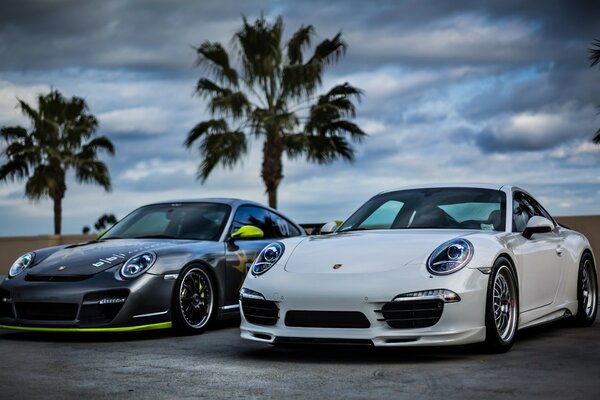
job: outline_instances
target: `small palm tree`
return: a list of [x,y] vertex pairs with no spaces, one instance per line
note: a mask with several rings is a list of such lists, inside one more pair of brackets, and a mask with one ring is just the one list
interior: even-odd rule
[[36,201],[45,197],[52,198],[54,205],[54,234],[61,234],[62,203],[66,190],[66,174],[68,170],[73,170],[79,183],[96,183],[109,192],[111,185],[109,173],[105,164],[98,159],[98,151],[104,151],[114,155],[114,147],[111,141],[103,136],[95,136],[98,125],[97,119],[89,113],[85,100],[77,97],[66,99],[56,90],[38,97],[37,110],[22,100],[18,100],[18,106],[22,112],[31,122],[30,131],[20,126],[4,127],[0,130],[0,134],[6,143],[6,147],[2,153],[8,161],[0,167],[0,181],[26,179],[25,194],[29,199]]
[[327,164],[339,158],[352,161],[355,153],[348,141],[359,141],[366,135],[361,128],[348,119],[355,117],[354,100],[359,101],[363,92],[347,83],[337,85],[321,95],[317,95],[325,68],[338,61],[344,55],[347,46],[340,33],[317,44],[308,60],[304,54],[311,46],[311,41],[315,33],[312,26],[302,26],[282,47],[283,23],[281,17],[270,25],[263,16],[251,24],[244,17],[241,29],[232,38],[238,69],[232,63],[228,54],[220,43],[207,41],[197,48],[198,64],[204,67],[205,76],[198,80],[195,92],[208,100],[208,109],[214,118],[198,123],[188,134],[185,145],[188,149],[197,142],[202,158],[197,177],[204,182],[217,165],[233,168],[248,150],[248,138],[262,139],[263,157],[261,173],[271,207],[277,208],[277,190],[283,178],[282,155],[286,154],[290,158],[305,157],[310,163]]
[[[589,59],[591,63],[591,67],[592,67],[600,63],[600,39],[596,39],[593,44],[593,48],[589,49]],[[600,144],[600,127],[596,132],[594,139],[593,139],[595,143]]]

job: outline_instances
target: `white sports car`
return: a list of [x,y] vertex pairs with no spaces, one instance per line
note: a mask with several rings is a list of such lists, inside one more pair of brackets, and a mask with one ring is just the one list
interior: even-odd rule
[[595,264],[590,244],[583,235],[558,224],[530,194],[518,187],[494,185],[447,185],[414,187],[380,193],[362,206],[332,234],[288,239],[273,243],[264,248],[252,265],[240,293],[242,315],[241,338],[274,344],[295,342],[371,344],[378,346],[450,345],[484,342],[490,351],[503,352],[512,346],[517,330],[569,316],[579,325],[591,325],[596,318],[598,295]]

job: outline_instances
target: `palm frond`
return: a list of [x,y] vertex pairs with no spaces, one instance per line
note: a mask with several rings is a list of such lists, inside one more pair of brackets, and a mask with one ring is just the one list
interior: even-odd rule
[[324,65],[332,64],[338,61],[346,53],[347,45],[342,38],[341,32],[339,32],[331,39],[326,39],[321,42],[315,49],[314,55],[312,57],[309,62],[318,62]]
[[237,131],[226,132],[211,134],[205,137],[200,147],[200,151],[203,159],[199,167],[197,176],[201,181],[205,181],[216,166],[221,165],[225,167],[231,168],[240,161],[241,157],[247,152],[247,143],[245,133]]
[[102,187],[107,191],[111,191],[111,183],[110,174],[105,163],[95,158],[79,157],[75,168],[76,179],[81,183],[90,183],[97,184]]
[[600,63],[600,39],[596,39],[592,45],[596,48],[591,48],[587,51],[589,51],[589,59],[591,64],[590,66],[592,67]]
[[320,96],[316,104],[311,107],[309,118],[305,126],[305,131],[309,133],[324,135],[341,135],[348,133],[354,140],[359,140],[367,134],[357,125],[348,121],[345,119],[355,117],[356,111],[352,99],[360,101],[363,92],[347,83],[345,83],[334,87],[324,95]]
[[25,178],[29,175],[29,171],[28,164],[24,160],[16,158],[18,159],[12,159],[7,162],[0,167],[0,181],[10,180],[15,181]]
[[246,80],[251,83],[258,79],[265,81],[276,76],[282,61],[281,42],[283,30],[283,20],[279,16],[274,23],[270,24],[263,16],[256,20],[254,24],[250,24],[244,16],[243,19],[243,26],[234,36],[240,48],[239,52],[241,60],[244,65],[244,72]]
[[594,143],[599,144],[600,144],[600,130],[599,128],[596,132],[596,133],[593,139]]
[[299,30],[294,33],[288,43],[288,60],[291,65],[302,64],[303,60],[303,51],[310,46],[311,42],[311,38],[315,32],[313,26],[311,25],[306,26],[302,25]]
[[313,95],[322,82],[322,77],[323,67],[321,63],[315,62],[304,64],[288,65],[283,68],[282,75],[282,99],[288,94],[295,98],[299,98],[303,96],[309,97]]
[[223,119],[212,119],[210,120],[204,121],[198,124],[189,132],[184,144],[188,149],[192,146],[194,142],[204,136],[209,135],[221,133],[228,131],[228,126],[227,122]]
[[115,149],[114,145],[111,140],[104,136],[96,137],[84,145],[83,145],[81,150],[81,154],[89,157],[94,159],[99,151],[106,151],[108,154],[113,155],[115,154]]
[[206,41],[197,48],[196,49],[198,57],[197,64],[205,67],[209,73],[213,74],[220,82],[225,82],[234,87],[238,85],[238,73],[230,64],[229,57],[227,53],[220,43]]
[[31,177],[27,181],[25,188],[25,195],[30,199],[36,201],[42,198],[57,192],[62,186],[59,181],[59,177],[56,176],[56,171],[51,168],[48,165],[42,164],[36,167]]
[[10,142],[14,140],[19,140],[21,141],[27,139],[27,131],[25,128],[18,126],[12,127],[4,127],[0,129],[0,135],[6,142]]
[[219,96],[214,96],[209,103],[209,107],[212,114],[221,114],[226,116],[230,116],[234,118],[239,118],[248,113],[251,107],[250,103],[246,96],[243,92],[239,91],[240,92],[231,92],[225,95]]

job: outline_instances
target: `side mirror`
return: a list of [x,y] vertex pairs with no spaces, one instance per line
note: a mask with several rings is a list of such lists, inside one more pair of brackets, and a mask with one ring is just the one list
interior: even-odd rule
[[335,220],[337,221],[332,221],[327,223],[321,227],[320,232],[320,234],[330,234],[335,232],[340,225],[341,225],[343,221]]
[[264,232],[260,228],[250,225],[246,225],[239,228],[236,232],[232,233],[230,237],[234,240],[237,239],[260,239],[264,238]]
[[529,220],[525,229],[522,234],[525,238],[530,239],[533,234],[544,233],[550,232],[554,229],[554,225],[551,221],[544,217],[538,216],[532,216]]

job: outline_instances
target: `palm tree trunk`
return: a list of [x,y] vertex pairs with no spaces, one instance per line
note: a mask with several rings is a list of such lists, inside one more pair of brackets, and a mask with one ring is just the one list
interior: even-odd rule
[[269,207],[276,209],[277,207],[277,192],[279,184],[283,178],[282,169],[282,155],[283,149],[280,135],[268,135],[263,147],[263,159],[261,175],[268,195]]
[[62,198],[60,197],[55,197],[54,199],[53,197],[54,205],[54,234],[56,235],[60,235],[61,233],[62,215]]

